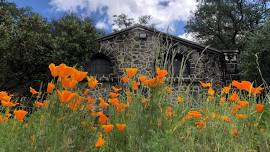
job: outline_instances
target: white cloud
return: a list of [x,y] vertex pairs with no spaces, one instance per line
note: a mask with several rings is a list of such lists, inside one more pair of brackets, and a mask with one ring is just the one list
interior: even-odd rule
[[98,21],[95,26],[97,29],[105,29],[105,30],[109,28],[107,23],[103,21]]
[[84,10],[89,14],[93,12],[100,11],[100,12],[108,15],[108,21],[105,23],[111,24],[113,19],[113,15],[118,14],[124,13],[133,18],[137,18],[143,15],[152,15],[152,23],[156,25],[156,27],[165,32],[168,27],[173,30],[175,28],[174,21],[187,21],[191,15],[191,11],[195,10],[197,4],[196,0],[50,0],[50,5],[57,11],[72,11],[74,12]]
[[185,33],[183,34],[178,36],[178,37],[186,39],[194,42],[198,42],[198,40],[196,38],[196,33]]

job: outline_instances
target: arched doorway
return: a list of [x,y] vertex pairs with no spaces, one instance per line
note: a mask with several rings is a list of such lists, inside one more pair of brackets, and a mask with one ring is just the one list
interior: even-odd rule
[[88,70],[90,75],[98,77],[102,77],[103,76],[108,77],[113,74],[113,65],[109,58],[102,54],[96,54],[98,55],[94,55],[91,60],[89,64]]

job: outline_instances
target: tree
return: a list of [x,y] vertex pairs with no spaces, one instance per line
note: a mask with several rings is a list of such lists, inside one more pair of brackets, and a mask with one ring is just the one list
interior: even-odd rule
[[117,15],[112,16],[114,17],[113,24],[112,24],[114,28],[113,29],[114,32],[124,29],[125,29],[136,24],[138,24],[146,26],[153,27],[153,25],[149,25],[149,24],[151,20],[151,16],[149,15],[147,15],[139,16],[136,22],[134,18],[129,18],[128,15],[121,13],[123,14]]
[[258,30],[253,33],[249,33],[249,34],[245,42],[244,50],[246,50],[241,53],[241,68],[245,79],[254,80],[255,80],[260,84],[264,82],[265,79],[266,83],[270,84],[270,67],[269,69],[270,61],[270,42],[269,44],[270,38],[270,19],[265,25],[263,28]]
[[82,19],[71,14],[63,16],[61,19],[49,22],[38,14],[33,12],[28,8],[17,8],[15,4],[3,1],[0,1],[0,54],[1,58],[0,71],[0,90],[7,90],[21,94],[24,92],[29,92],[29,86],[36,85],[38,88],[41,82],[45,82],[49,80],[49,74],[48,65],[51,63],[65,63],[72,66],[76,64],[78,65],[85,66],[91,55],[91,54],[97,45],[95,40],[97,39],[98,35],[90,19],[88,18]]
[[200,42],[205,44],[210,45],[219,49],[236,49],[241,50],[243,38],[244,38],[247,32],[253,31],[257,28],[263,25],[268,15],[268,11],[267,4],[268,0],[256,0],[252,1],[248,0],[201,0],[198,5],[198,8],[191,19],[187,22],[186,29],[188,33],[195,33],[196,37]]

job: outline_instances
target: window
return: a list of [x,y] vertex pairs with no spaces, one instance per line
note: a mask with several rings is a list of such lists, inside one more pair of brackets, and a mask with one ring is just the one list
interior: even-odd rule
[[90,75],[97,76],[108,76],[112,74],[113,74],[113,65],[109,59],[105,56],[101,55],[97,55],[91,58],[93,59],[90,61],[89,70]]
[[173,76],[175,77],[179,76],[180,72],[184,72],[182,73],[183,75],[183,77],[188,77],[190,74],[190,65],[189,61],[185,58],[184,57],[182,54],[178,54],[174,57],[173,64]]

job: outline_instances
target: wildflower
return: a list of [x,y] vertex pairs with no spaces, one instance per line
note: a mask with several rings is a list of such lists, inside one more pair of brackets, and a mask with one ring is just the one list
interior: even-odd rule
[[33,95],[39,94],[39,92],[38,92],[34,89],[31,87],[30,86],[30,91],[32,94]]
[[212,87],[212,83],[208,82],[207,83],[203,82],[200,81],[201,86],[204,88],[208,88]]
[[243,87],[241,83],[235,80],[232,81],[232,86],[233,86],[240,90],[243,90]]
[[237,128],[235,127],[234,126],[231,130],[231,135],[234,137],[238,137],[239,136],[239,132]]
[[88,97],[87,100],[88,103],[92,103],[96,100],[92,97]]
[[184,101],[183,97],[181,96],[177,96],[177,99],[176,100],[178,104],[182,104]]
[[234,114],[238,112],[241,108],[242,107],[238,105],[234,105],[236,106],[232,107],[232,111]]
[[127,76],[128,78],[132,78],[133,77],[137,74],[138,70],[137,68],[126,68],[125,71],[126,69]]
[[76,86],[78,82],[74,79],[70,77],[71,78],[62,78],[61,81],[62,85],[65,89],[72,88],[76,87]]
[[112,89],[112,92],[117,93],[123,89],[119,88],[113,86],[111,89]]
[[37,101],[35,101],[34,106],[38,108],[44,107],[48,107],[48,101],[41,102]]
[[91,88],[95,88],[98,84],[98,82],[94,77],[90,76],[91,77],[87,77],[88,82],[88,86]]
[[73,74],[75,70],[74,68],[70,67],[65,64],[59,64],[61,65],[57,66],[58,76],[61,78],[66,78],[72,75],[73,75]]
[[120,113],[125,111],[127,107],[127,105],[123,103],[120,103],[116,105],[116,112]]
[[238,104],[240,107],[246,107],[250,104],[246,101],[239,101]]
[[236,116],[235,114],[236,118],[240,120],[241,119],[246,119],[248,116],[245,114],[236,114]]
[[231,87],[223,87],[222,89],[222,93],[227,94],[230,92]]
[[200,121],[195,123],[196,127],[200,129],[204,128],[206,125],[206,121],[202,120]]
[[168,86],[164,89],[167,91],[165,92],[169,94],[173,93],[173,91],[172,87]]
[[81,81],[87,76],[88,72],[79,71],[75,69],[73,75],[73,79],[74,79],[79,82]]
[[110,92],[110,97],[112,98],[116,98],[120,95],[118,93]]
[[47,91],[48,93],[52,93],[55,88],[55,85],[53,83],[49,82],[47,87]]
[[84,96],[86,96],[90,93],[90,89],[86,89],[83,93]]
[[124,132],[126,128],[126,124],[122,124],[118,123],[116,124],[116,128],[117,128],[119,132]]
[[96,148],[101,148],[103,145],[104,147],[105,141],[101,135],[97,140],[96,142],[96,146],[95,144]]
[[105,133],[110,133],[113,129],[114,126],[111,124],[107,124],[109,125],[103,125],[101,126],[103,129]]
[[1,106],[4,107],[9,107],[10,108],[15,106],[18,104],[12,103],[14,102],[2,100],[1,102]]
[[10,95],[9,96],[7,92],[3,91],[1,91],[0,94],[0,100],[3,101],[9,102],[11,100],[11,96]]
[[168,74],[167,70],[163,70],[159,68],[157,68],[156,71],[156,76],[158,79],[162,79]]
[[222,116],[222,119],[224,122],[231,123],[231,119],[227,116]]
[[251,93],[255,94],[256,95],[261,94],[261,92],[265,89],[261,87],[256,87],[258,88],[253,88],[251,89]]
[[125,76],[121,78],[121,81],[124,83],[128,83],[129,79],[127,76]]
[[213,96],[215,94],[215,90],[214,89],[210,87],[208,90],[208,95]]
[[197,111],[189,111],[187,115],[188,115],[195,118],[200,118],[201,117],[201,113]]
[[63,102],[68,102],[74,98],[77,94],[70,91],[65,90],[61,92],[59,90],[57,91],[58,95],[58,96],[60,100],[60,102],[65,103]]
[[236,102],[238,100],[239,96],[238,96],[237,92],[232,92],[234,93],[230,96],[229,100],[232,102]]
[[109,103],[116,107],[117,106],[119,105],[119,100],[116,98],[109,98],[108,101]]
[[259,103],[257,104],[256,105],[256,110],[258,113],[262,113],[263,111],[263,104]]
[[169,119],[173,118],[174,114],[173,107],[169,106],[166,108],[166,115],[168,119],[169,117]]
[[19,122],[22,122],[24,118],[28,112],[23,110],[16,110],[15,109],[14,114],[16,118]]
[[145,81],[147,80],[147,76],[143,75],[141,75],[140,77],[139,75],[139,79],[145,86]]
[[132,89],[134,90],[138,90],[139,83],[135,81],[132,81],[131,85],[132,83]]
[[101,108],[105,108],[109,106],[109,105],[103,98],[99,98],[100,101],[99,106]]
[[51,63],[49,66],[49,71],[50,69],[51,74],[53,77],[57,77],[58,75],[57,66],[56,68],[55,64]]
[[226,100],[226,98],[225,97],[221,97],[220,100],[220,104],[224,104]]
[[108,118],[103,112],[98,112],[97,114],[99,117],[99,121],[101,124],[105,124],[107,122]]

